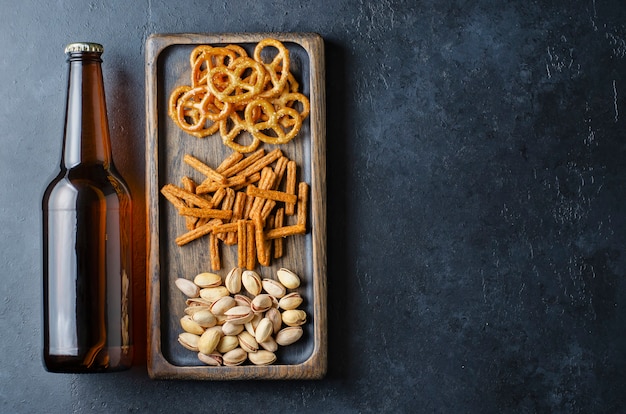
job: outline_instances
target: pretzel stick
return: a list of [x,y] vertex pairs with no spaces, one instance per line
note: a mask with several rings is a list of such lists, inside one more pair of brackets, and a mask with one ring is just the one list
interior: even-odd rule
[[[296,165],[295,161],[290,160],[287,165],[287,170],[286,185],[285,192],[289,194],[295,194],[296,188]],[[289,216],[295,214],[295,202],[293,203],[287,203],[285,207],[285,214]]]
[[213,218],[229,220],[232,216],[232,210],[216,209],[212,209],[189,207],[184,207],[179,210],[179,214],[185,216],[192,218]]
[[[168,200],[172,201],[168,196],[168,194],[175,196],[184,200],[188,203],[192,203],[198,207],[207,208],[213,208],[213,203],[210,201],[200,196],[183,189],[173,184],[168,184],[163,187],[161,191]],[[173,201],[172,203],[176,205]]]
[[177,245],[182,246],[205,235],[209,234],[212,230],[217,224],[221,223],[221,221],[214,219],[205,224],[194,229],[176,238],[175,241]]
[[233,222],[225,223],[217,225],[212,229],[212,233],[216,234],[223,233],[233,232],[235,236],[235,243],[236,243],[238,228],[238,222],[242,220],[237,220],[239,221]]
[[[194,180],[187,176],[183,176],[181,180],[184,189],[192,193],[196,193],[196,184]],[[193,230],[196,226],[198,221],[198,217],[186,216],[185,219],[186,228],[189,230]],[[185,203],[190,207],[194,207],[193,203]],[[179,208],[179,215],[181,210],[183,210]]]
[[282,151],[279,149],[275,149],[258,160],[248,167],[238,173],[238,175],[242,175],[246,176],[262,170],[264,168],[275,161],[282,156]]
[[265,152],[262,148],[242,159],[237,163],[225,170],[220,173],[227,177],[231,177],[243,170],[252,164],[256,161],[264,156]]
[[255,230],[253,222],[248,220],[246,223],[246,255],[247,263],[246,265],[247,269],[252,270],[256,267],[255,242]]
[[208,178],[210,178],[214,181],[225,184],[226,182],[226,177],[214,170],[204,163],[196,158],[189,154],[185,154],[183,160],[189,165],[198,171],[203,174]]
[[281,191],[273,190],[267,190],[259,188],[253,185],[248,185],[246,192],[248,196],[259,197],[264,199],[287,203],[295,203],[298,201],[298,197],[294,194],[289,194]]
[[167,185],[161,189],[161,192],[172,205],[178,210],[187,207],[187,203],[183,200],[172,193],[169,189]]
[[[243,217],[243,213],[247,197],[245,193],[241,192],[237,192],[235,198],[233,208],[233,212],[231,220],[233,222],[235,222]],[[226,244],[231,245],[237,243],[237,234],[233,231],[229,231],[224,241]]]
[[276,204],[276,201],[272,200],[267,200],[264,205],[261,211],[260,212],[261,217],[263,221],[267,220],[271,212],[274,208]]
[[[235,199],[235,191],[230,188],[226,188],[225,191],[226,191],[226,195],[222,203],[222,210],[231,212],[231,218],[232,216],[232,211]],[[224,241],[227,235],[223,233],[217,235],[220,239]]]
[[307,219],[307,211],[309,188],[308,184],[305,182],[299,182],[298,192],[297,215],[297,224],[305,227]]
[[205,194],[217,191],[220,188],[233,188],[245,185],[254,182],[258,181],[257,176],[253,174],[252,176],[235,176],[227,178],[227,180],[225,184],[218,183],[208,178],[201,183],[197,188],[196,193],[199,194]]
[[[284,242],[282,237],[274,239],[274,258],[278,258],[282,257],[283,253]],[[284,208],[279,208],[276,212],[275,218],[274,219],[273,228],[282,228],[284,221]]]
[[213,195],[212,201],[215,206],[218,206],[222,201],[226,194],[226,189],[223,187],[221,187],[217,189]]
[[253,223],[255,231],[256,254],[259,264],[263,266],[269,266],[269,255],[266,249],[266,242],[263,223],[262,219],[260,214],[256,214],[253,219]]
[[226,170],[234,165],[241,160],[244,156],[242,153],[238,152],[233,152],[231,155],[224,159],[220,165],[214,170],[219,173],[223,173]]
[[[273,186],[276,176],[272,169],[267,167],[262,170],[261,175],[261,180],[259,183],[259,188],[264,189],[269,189]],[[254,197],[254,201],[248,217],[252,218],[256,213],[262,209],[265,199],[258,197]]]
[[221,270],[221,261],[219,251],[219,243],[218,239],[214,233],[210,233],[209,236],[210,263],[213,271]]
[[247,267],[247,256],[246,258],[247,243],[246,239],[247,233],[247,226],[245,220],[240,220],[237,222],[238,242],[237,248],[238,256],[238,267],[243,268]]
[[276,178],[272,189],[278,189],[284,176],[289,159],[285,156],[281,156],[277,161],[275,166],[274,168],[274,172],[276,176]]
[[278,228],[272,229],[266,232],[265,236],[266,240],[271,240],[285,237],[295,235],[306,234],[306,227],[303,225],[297,224],[295,225],[285,226]]

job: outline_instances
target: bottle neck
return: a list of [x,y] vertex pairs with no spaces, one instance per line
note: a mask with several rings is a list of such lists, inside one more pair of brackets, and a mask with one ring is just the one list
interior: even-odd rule
[[64,141],[63,145],[62,166],[68,169],[76,167],[81,164],[103,164],[107,169],[111,162],[111,150],[103,80],[100,54],[91,52],[74,52],[69,55],[69,72],[66,105]]

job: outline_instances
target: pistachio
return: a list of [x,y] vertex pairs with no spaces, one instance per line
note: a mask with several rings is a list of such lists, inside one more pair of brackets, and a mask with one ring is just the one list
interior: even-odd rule
[[199,296],[200,288],[193,282],[187,279],[179,278],[175,280],[176,287],[186,296],[189,298],[194,298]]
[[264,349],[272,352],[276,352],[278,349],[278,345],[274,338],[270,336],[264,341],[259,343],[260,346]]
[[225,311],[237,305],[235,299],[230,296],[222,296],[214,302],[210,307],[211,312],[215,315],[223,315]]
[[256,272],[249,270],[245,270],[242,274],[242,283],[245,288],[251,295],[256,296],[261,292],[262,288],[262,284],[260,276]]
[[265,314],[265,317],[272,321],[273,325],[273,334],[276,334],[281,329],[282,325],[282,317],[278,309],[274,308],[270,308]]
[[184,331],[187,332],[197,335],[202,335],[205,329],[196,322],[188,315],[184,315],[180,320],[180,324]]
[[217,327],[213,327],[206,330],[200,337],[198,341],[197,347],[199,352],[207,355],[211,354],[216,348],[222,336],[221,328]]
[[235,324],[239,324],[243,325],[248,322],[254,317],[254,314],[249,306],[236,306],[231,308],[224,312],[224,315],[227,317],[227,321],[231,322]]
[[194,283],[201,288],[206,288],[220,286],[222,282],[221,276],[217,274],[208,272],[197,274],[194,279]]
[[206,355],[202,353],[198,352],[198,359],[204,363],[210,366],[221,366],[222,364],[222,356],[218,354],[214,354]]
[[264,318],[260,320],[260,321],[255,331],[255,338],[259,344],[260,343],[266,341],[271,335],[273,331],[273,323],[268,318]]
[[276,298],[282,298],[286,292],[286,288],[279,282],[272,279],[263,279],[262,284],[263,288],[267,293]]
[[209,307],[207,306],[193,305],[195,306],[189,306],[185,308],[184,313],[188,315],[192,316],[196,313],[209,309]]
[[178,342],[184,347],[189,350],[198,352],[198,344],[200,336],[188,332],[184,332],[178,335]]
[[253,364],[262,366],[271,364],[276,361],[277,357],[273,352],[266,350],[260,350],[253,353],[248,353],[248,358]]
[[226,321],[222,326],[222,330],[224,334],[229,336],[231,335],[235,335],[235,336],[242,332],[244,329],[244,325],[242,324],[235,324],[229,321]]
[[248,353],[239,347],[229,351],[222,355],[223,364],[226,366],[233,366],[240,365],[248,358]]
[[275,337],[275,340],[278,345],[285,346],[291,345],[297,341],[302,337],[303,333],[303,329],[300,327],[286,327],[278,332]]
[[297,289],[300,285],[300,280],[299,276],[290,270],[285,268],[282,268],[277,271],[277,276],[280,282],[288,289]]
[[291,327],[303,325],[306,321],[306,313],[302,310],[287,310],[282,313],[282,320],[284,324]]
[[216,316],[212,314],[208,308],[205,308],[196,312],[191,315],[191,319],[201,326],[205,328],[209,328],[215,326],[217,322]]
[[242,268],[236,267],[231,270],[227,275],[224,283],[226,287],[231,294],[236,294],[240,292],[242,285]]
[[257,352],[258,348],[258,343],[255,338],[248,332],[244,330],[244,331],[237,335],[240,347],[244,350],[249,353]]
[[251,302],[251,308],[253,312],[257,313],[261,313],[265,312],[272,307],[272,297],[268,294],[260,294],[255,297]]
[[245,324],[245,328],[250,334],[254,336],[258,325],[260,321],[263,317],[263,315],[259,313],[255,313],[253,317],[250,321]]
[[217,286],[211,287],[204,288],[200,290],[200,297],[212,303],[222,297],[230,295],[228,291],[224,286]]
[[221,338],[216,348],[219,353],[223,354],[239,346],[239,341],[237,335],[226,335]]
[[293,292],[286,295],[279,300],[278,305],[281,309],[286,310],[292,310],[298,308],[303,301],[303,299],[300,294],[296,292]]
[[251,306],[251,299],[244,295],[237,294],[233,296],[237,304],[237,306]]
[[195,298],[188,298],[185,302],[188,307],[208,307],[211,303],[211,302],[199,297]]

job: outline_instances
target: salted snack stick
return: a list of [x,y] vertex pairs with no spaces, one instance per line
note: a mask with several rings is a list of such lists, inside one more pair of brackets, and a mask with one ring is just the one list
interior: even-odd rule
[[198,159],[193,156],[189,154],[185,154],[183,158],[184,162],[186,163],[207,177],[211,179],[216,182],[224,184],[226,183],[227,178],[210,167]]
[[[275,180],[276,176],[272,169],[266,166],[261,173],[261,179],[259,182],[259,188],[264,189],[271,189]],[[265,199],[259,197],[255,197],[252,206],[247,217],[252,218],[263,206]]]
[[[210,201],[196,194],[190,192],[173,184],[167,184],[162,188],[161,192],[171,201],[168,195],[172,195],[181,199],[182,199],[188,203],[191,203],[199,207],[206,208],[213,208],[213,203]],[[173,201],[172,203],[176,205]]]
[[266,242],[263,223],[260,212],[253,217],[253,223],[255,231],[255,235],[256,253],[258,262],[263,266],[269,266],[269,256],[266,250]]
[[[295,161],[291,160],[287,163],[286,181],[285,192],[289,194],[295,194],[296,190],[296,181],[297,183],[296,174],[296,169],[297,167]],[[285,214],[289,216],[293,215],[295,212],[295,202],[290,203],[286,203],[285,208]]]
[[226,170],[234,165],[241,160],[244,156],[242,153],[238,152],[232,152],[231,155],[224,159],[220,165],[214,170],[219,173],[223,173]]
[[275,161],[282,156],[282,151],[279,149],[275,149],[265,155],[243,170],[238,173],[238,175],[242,175],[247,176],[260,171]]
[[298,188],[297,216],[297,224],[302,226],[306,226],[307,214],[307,207],[308,203],[309,187],[306,182],[300,182]]
[[265,155],[265,149],[260,149],[242,159],[224,171],[220,172],[227,177],[231,177],[237,174],[245,169],[261,158]]
[[207,223],[192,230],[176,238],[175,241],[177,245],[182,246],[192,241],[197,239],[210,233],[215,226],[220,223],[219,219],[213,219]]
[[287,163],[288,165],[289,160],[286,156],[282,155],[276,162],[276,164],[274,168],[274,172],[276,176],[276,178],[273,187],[270,189],[278,189],[282,181],[284,175],[286,171]]
[[[191,193],[196,193],[196,182],[188,176],[183,176],[181,180],[183,188]],[[189,230],[193,230],[196,226],[198,221],[198,217],[194,217],[192,216],[186,215],[185,220],[186,228]],[[189,207],[194,207],[193,203],[184,203]],[[181,210],[179,209],[179,215]]]
[[[198,185],[196,192],[198,194],[205,194],[217,191],[220,188],[232,188],[244,185],[258,181],[257,175],[253,175],[249,176],[235,176],[227,178],[226,183],[220,183],[216,182],[209,178],[208,178]],[[258,177],[260,178],[260,174]]]
[[220,209],[199,208],[195,207],[183,207],[179,210],[179,214],[183,216],[199,218],[215,218],[227,220],[231,219],[233,213],[232,210]]
[[255,253],[255,228],[253,222],[249,220],[246,220],[246,231],[247,229],[246,238],[246,260],[247,258],[246,268],[249,270],[253,270],[256,266],[257,261],[257,257]]
[[238,267],[243,268],[247,268],[247,258],[246,254],[247,248],[247,228],[246,221],[242,219],[237,222],[237,226],[238,242],[237,246],[238,260]]
[[296,224],[294,225],[290,225],[272,229],[266,232],[265,236],[267,240],[271,240],[285,237],[289,236],[305,234],[306,230],[305,225]]
[[[247,195],[243,192],[237,192],[235,198],[232,211],[233,211],[231,221],[235,222],[243,217],[244,208],[247,200]],[[229,231],[224,241],[227,245],[232,245],[237,243],[237,235],[235,231]]]
[[[278,259],[283,256],[284,241],[282,237],[274,239],[274,258]],[[284,222],[284,208],[279,208],[276,212],[274,219],[273,228],[279,228],[283,226]]]
[[210,260],[210,264],[213,271],[221,270],[221,260],[219,250],[219,241],[216,235],[213,232],[209,234],[209,242]]
[[253,185],[249,185],[247,188],[246,193],[248,196],[257,197],[270,200],[287,203],[296,203],[298,199],[297,195],[275,190],[268,190],[257,187]]

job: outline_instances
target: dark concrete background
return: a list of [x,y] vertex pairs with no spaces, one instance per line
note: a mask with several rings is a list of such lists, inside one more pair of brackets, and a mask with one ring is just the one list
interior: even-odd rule
[[[620,0],[550,1],[346,1],[308,2],[291,0],[210,2],[196,1],[23,1],[0,0],[0,330],[0,413],[139,412],[303,412],[320,413],[439,412],[443,413],[622,412],[626,411],[626,261],[625,248],[626,122],[626,4]],[[313,31],[326,39],[328,122],[328,202],[329,372],[326,380],[305,382],[170,382],[148,380],[142,348],[132,371],[102,375],[57,375],[44,372],[41,361],[41,194],[60,157],[66,68],[63,45],[81,39],[105,44],[104,66],[115,159],[135,194],[135,323],[138,346],[145,340],[144,119],[144,41],[153,32]]]

